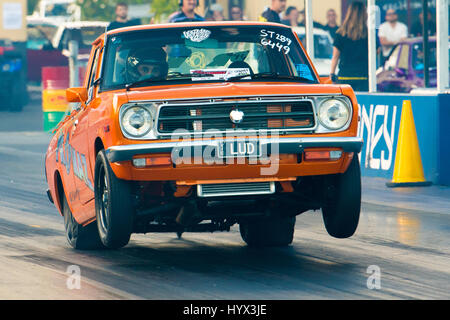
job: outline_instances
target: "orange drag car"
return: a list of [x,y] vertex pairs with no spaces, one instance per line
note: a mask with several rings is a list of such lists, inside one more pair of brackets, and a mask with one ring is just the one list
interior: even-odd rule
[[141,26],[119,29],[108,32],[94,41],[83,87],[67,89],[67,100],[77,105],[66,119],[60,123],[48,148],[45,165],[50,199],[64,217],[67,240],[76,249],[117,248],[127,245],[132,233],[163,232],[202,232],[229,231],[231,226],[238,223],[243,241],[252,246],[285,246],[292,242],[297,215],[309,210],[322,210],[325,228],[331,236],[341,238],[352,237],[358,225],[361,199],[361,182],[358,156],[363,142],[357,135],[358,106],[353,90],[348,86],[322,83],[296,35],[290,28],[271,23],[223,22]]

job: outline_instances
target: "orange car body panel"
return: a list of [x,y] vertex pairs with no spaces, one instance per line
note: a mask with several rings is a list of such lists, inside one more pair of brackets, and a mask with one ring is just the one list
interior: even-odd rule
[[[118,115],[120,106],[131,101],[174,100],[186,100],[198,98],[231,98],[235,99],[252,96],[287,96],[342,95],[349,98],[353,107],[351,125],[344,131],[340,132],[313,134],[290,134],[289,137],[356,137],[358,128],[358,106],[355,95],[350,86],[326,84],[306,84],[287,82],[247,82],[183,84],[134,88],[129,90],[117,90],[100,92],[97,85],[85,106],[73,112],[59,126],[49,145],[46,156],[46,175],[52,199],[61,214],[61,201],[58,188],[59,176],[73,215],[77,222],[85,225],[95,220],[94,175],[96,156],[96,142],[100,141],[105,149],[114,146],[160,143],[171,140],[133,140],[125,138],[120,128]],[[194,185],[199,182],[212,181],[252,181],[263,178],[260,171],[261,167],[267,167],[271,165],[237,164],[209,165],[203,164],[198,165],[162,166],[140,169],[134,167],[130,161],[111,163],[111,168],[119,179],[142,181],[175,181],[182,185]],[[273,176],[271,181],[289,181],[296,177],[303,176],[335,174],[345,172],[354,154],[344,152],[340,160],[326,161],[303,161],[297,164],[296,155],[280,155],[278,163],[279,167],[277,174]],[[91,76],[91,67],[98,49],[99,54],[98,65],[102,64],[104,40],[102,36],[94,42],[86,73],[84,87],[88,89]],[[170,24],[132,27],[111,31],[110,34],[132,30],[192,26],[191,24]],[[248,22],[243,25],[262,25],[256,22]],[[97,68],[94,79],[99,76],[100,68]],[[201,26],[216,25],[219,23],[205,23]],[[219,25],[234,25],[226,22]]]

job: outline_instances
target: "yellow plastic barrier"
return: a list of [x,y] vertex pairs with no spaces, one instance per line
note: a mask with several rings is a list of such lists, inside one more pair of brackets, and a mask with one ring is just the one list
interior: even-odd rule
[[43,90],[42,99],[42,107],[44,112],[67,112],[69,105],[66,99],[66,93],[64,89],[47,89]]
[[66,97],[65,89],[44,89],[42,96],[43,122],[44,131],[52,131],[63,118],[65,115],[69,107]]

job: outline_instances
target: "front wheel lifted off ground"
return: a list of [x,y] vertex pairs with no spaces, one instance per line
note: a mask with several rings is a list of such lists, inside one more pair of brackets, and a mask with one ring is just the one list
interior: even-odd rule
[[133,223],[134,211],[132,205],[130,186],[128,182],[117,178],[112,170],[104,150],[101,150],[97,156],[95,168],[95,206],[98,230],[102,243],[107,247],[113,249],[120,248],[128,244],[133,228]]
[[327,232],[332,236],[336,238],[349,238],[354,234],[357,228],[359,221],[361,205],[361,177],[359,160],[356,154],[355,154],[349,167],[345,173],[334,176],[333,188],[328,197],[327,204],[322,207],[322,215]]

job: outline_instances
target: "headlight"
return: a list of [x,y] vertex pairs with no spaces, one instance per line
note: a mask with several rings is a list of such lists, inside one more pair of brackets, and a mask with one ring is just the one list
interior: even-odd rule
[[150,109],[142,105],[135,104],[130,106],[122,107],[121,114],[121,126],[124,134],[133,137],[141,137],[149,133],[153,126],[153,117]]
[[320,105],[318,114],[320,123],[328,129],[333,130],[337,130],[343,128],[347,124],[350,119],[351,114],[350,107],[344,102],[340,100],[336,99],[330,99],[325,101]]

